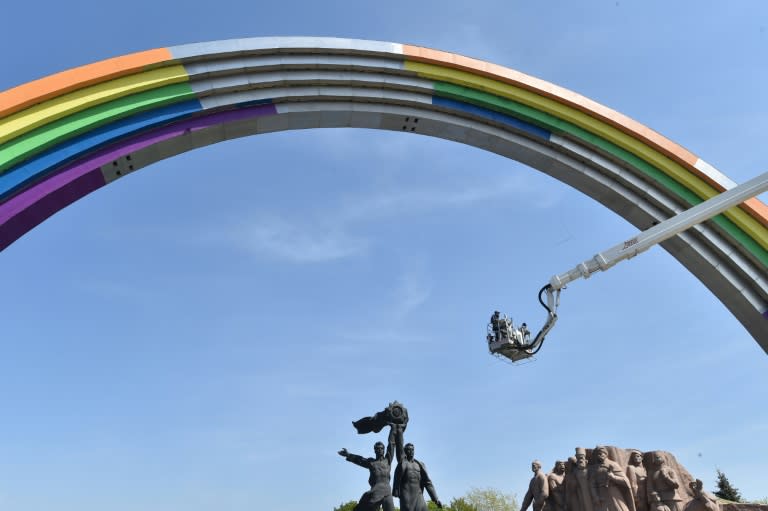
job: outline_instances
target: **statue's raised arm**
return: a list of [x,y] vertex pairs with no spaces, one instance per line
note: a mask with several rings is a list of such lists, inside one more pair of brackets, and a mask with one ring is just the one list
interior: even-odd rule
[[395,425],[391,424],[390,429],[386,451],[386,455],[385,456],[391,466],[395,453],[395,430],[394,432]]
[[400,464],[404,458],[404,446],[403,429],[401,425],[393,424],[391,428],[391,436],[394,436],[395,443],[395,447],[396,459]]

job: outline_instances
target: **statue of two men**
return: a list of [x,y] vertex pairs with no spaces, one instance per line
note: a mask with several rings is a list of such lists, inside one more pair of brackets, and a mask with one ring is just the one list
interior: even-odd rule
[[[375,458],[366,458],[350,453],[344,448],[337,453],[349,461],[369,470],[369,484],[371,488],[362,495],[354,511],[377,511],[380,505],[384,511],[394,511],[393,496],[399,498],[401,511],[427,511],[427,506],[423,496],[424,489],[439,508],[443,507],[437,495],[423,462],[414,458],[415,449],[412,443],[404,444],[404,431],[407,424],[407,412],[399,403],[395,402],[382,412],[354,423],[359,432],[380,431],[382,423],[385,419],[390,427],[387,448],[379,441],[374,446]],[[393,488],[389,485],[393,450],[398,462],[395,472]],[[390,422],[393,417],[397,422]]]

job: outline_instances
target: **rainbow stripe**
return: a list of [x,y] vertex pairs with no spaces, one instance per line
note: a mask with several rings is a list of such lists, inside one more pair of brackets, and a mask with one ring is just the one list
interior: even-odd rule
[[[587,193],[642,229],[734,186],[732,181],[695,155],[638,122],[578,94],[502,66],[441,51],[395,43],[327,38],[254,38],[186,45],[145,51],[68,70],[0,93],[0,251],[61,208],[114,180],[165,157],[218,141],[269,131],[314,127],[356,126],[409,131],[460,141],[516,158]],[[768,351],[768,206],[754,198],[664,245],[709,287]]]

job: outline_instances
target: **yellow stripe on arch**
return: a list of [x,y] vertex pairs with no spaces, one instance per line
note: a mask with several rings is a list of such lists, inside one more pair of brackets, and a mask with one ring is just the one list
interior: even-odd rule
[[[615,128],[576,109],[530,91],[486,77],[478,76],[468,72],[436,65],[410,61],[405,61],[405,68],[415,72],[421,77],[455,84],[483,91],[527,105],[576,125],[634,154],[665,173],[704,200],[719,194],[720,192],[678,163],[650,147],[646,144]],[[740,208],[736,207],[723,213],[768,251],[768,231],[763,225]]]
[[112,80],[80,89],[33,106],[0,120],[0,144],[4,143],[42,126],[85,109],[126,96],[167,85],[188,81],[189,77],[183,65],[173,65]]

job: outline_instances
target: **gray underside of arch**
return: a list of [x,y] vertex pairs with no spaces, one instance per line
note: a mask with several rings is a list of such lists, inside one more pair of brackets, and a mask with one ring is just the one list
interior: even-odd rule
[[[317,74],[299,78],[300,85],[287,86],[288,77],[270,77],[268,86],[258,86],[242,91],[243,81],[235,77],[221,78],[219,88],[196,84],[211,90],[206,108],[215,109],[268,97],[280,106],[278,114],[231,122],[191,132],[183,136],[163,141],[131,154],[130,168],[125,158],[101,168],[107,183],[155,162],[192,149],[231,139],[263,133],[299,129],[351,127],[402,131],[404,118],[417,116],[419,123],[414,133],[451,140],[493,152],[518,161],[562,181],[594,199],[642,230],[685,209],[675,198],[670,197],[621,163],[571,140],[555,137],[549,142],[538,140],[508,127],[433,106],[420,80],[390,77],[391,88],[360,87],[360,80],[374,79],[370,76],[344,77],[346,84],[306,83],[317,78]],[[699,225],[661,245],[703,283],[729,309],[768,354],[768,336],[767,319],[763,314],[768,303],[768,282],[761,268],[710,221]]]

